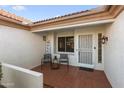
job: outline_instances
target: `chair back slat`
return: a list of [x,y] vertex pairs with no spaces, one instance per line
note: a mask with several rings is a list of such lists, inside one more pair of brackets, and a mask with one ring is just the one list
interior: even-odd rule
[[67,59],[68,57],[68,55],[66,54],[60,54],[60,59]]

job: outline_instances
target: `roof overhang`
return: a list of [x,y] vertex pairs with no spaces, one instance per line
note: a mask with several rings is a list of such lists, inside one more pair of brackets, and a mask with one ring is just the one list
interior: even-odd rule
[[37,24],[37,22],[34,24],[30,24],[31,28],[31,31],[34,32],[53,30],[56,29],[69,28],[81,26],[91,25],[98,24],[106,23],[110,23],[114,22],[114,20],[119,14],[120,13],[124,10],[124,6],[118,5],[109,5],[111,6],[106,6],[91,10],[79,13],[72,15],[74,14],[66,16],[65,16],[58,18],[48,20],[39,22]]
[[0,17],[0,25],[2,25],[10,27],[17,28],[25,30],[29,30],[30,32],[30,30],[29,26],[26,25],[19,22],[20,21],[12,20],[12,19],[1,16]]
[[0,15],[0,25],[3,25],[11,27],[18,28],[26,30],[30,30],[30,26],[29,28],[28,24],[24,24],[23,22],[16,20],[14,20],[10,18]]
[[51,31],[63,29],[74,28],[81,27],[90,26],[99,25],[112,23],[116,20],[113,19],[110,19],[106,20],[102,20],[93,22],[83,23],[72,25],[63,26],[51,28],[44,29],[40,30],[35,30],[31,32],[42,32]]
[[102,6],[98,7],[94,9],[83,11],[70,14],[65,15],[52,18],[44,20],[34,22],[31,24],[29,25],[31,26],[35,26],[43,24],[47,24],[48,23],[60,21],[65,20],[67,20],[80,17],[83,16],[87,16],[100,13],[105,11],[110,7],[108,6]]
[[61,16],[59,17],[46,20],[35,22],[29,24],[25,24],[22,22],[17,21],[19,20],[14,20],[11,18],[10,18],[3,16],[0,15],[0,24],[3,25],[9,26],[11,27],[23,29],[34,32],[45,31],[57,29],[68,28],[83,26],[90,25],[106,23],[110,23],[114,22],[114,19],[124,10],[124,6],[122,5],[106,5],[108,6],[103,6],[99,8],[86,11],[74,13],[63,16]]

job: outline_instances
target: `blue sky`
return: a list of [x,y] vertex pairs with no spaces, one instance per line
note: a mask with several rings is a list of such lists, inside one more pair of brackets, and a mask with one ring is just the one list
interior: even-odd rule
[[99,6],[91,5],[32,5],[20,6],[22,5],[17,6],[7,5],[2,5],[4,6],[0,6],[0,9],[3,9],[8,11],[8,12],[16,14],[16,15],[24,17],[29,19],[33,21],[36,21],[50,18],[63,15],[70,13],[76,12],[84,10],[86,10],[98,7]]

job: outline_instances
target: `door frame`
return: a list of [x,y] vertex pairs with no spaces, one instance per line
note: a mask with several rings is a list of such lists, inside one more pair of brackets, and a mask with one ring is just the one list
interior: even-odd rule
[[[94,33],[78,33],[76,36],[76,46],[77,44],[76,48],[75,52],[76,50],[76,56],[77,60],[76,63],[77,61],[77,66],[81,67],[94,68],[95,64],[95,53],[94,48],[95,44],[94,46],[95,42],[94,44],[95,40],[94,37]],[[79,63],[79,53],[78,55],[79,51],[79,36],[81,35],[92,35],[92,45],[93,43],[92,48],[92,65],[85,64]]]

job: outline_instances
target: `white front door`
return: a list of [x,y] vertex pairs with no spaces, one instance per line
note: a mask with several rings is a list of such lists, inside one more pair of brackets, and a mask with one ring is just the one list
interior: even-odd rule
[[78,38],[78,66],[83,67],[93,68],[94,67],[93,62],[93,35],[91,34],[87,34],[89,35],[79,35]]

